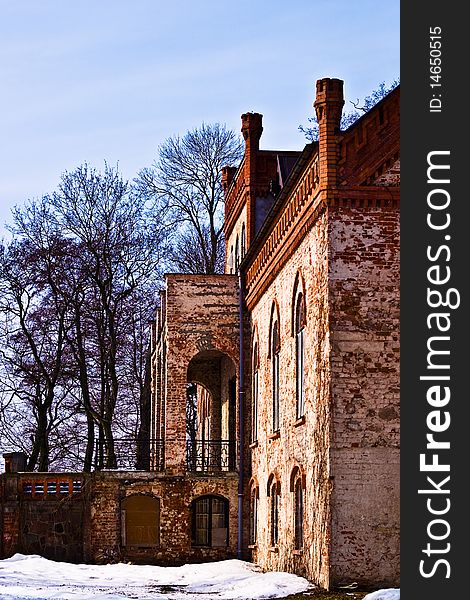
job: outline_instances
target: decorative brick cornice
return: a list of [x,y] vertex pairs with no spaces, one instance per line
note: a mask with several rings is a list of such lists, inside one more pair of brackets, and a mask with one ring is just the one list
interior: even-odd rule
[[398,86],[342,134],[339,139],[338,160],[338,169],[340,186],[369,185],[387,169],[391,167],[399,158],[400,119],[400,90]]
[[358,186],[337,190],[335,194],[326,194],[319,191],[318,187],[309,189],[303,186],[308,179],[308,173],[315,169],[308,169],[296,187],[295,191],[280,211],[280,216],[275,225],[260,246],[257,254],[253,261],[247,265],[245,278],[246,290],[245,299],[250,311],[301,242],[323,212],[329,208],[350,208],[392,210],[397,210],[399,206],[400,196],[399,188],[395,187],[390,188],[382,186]]
[[254,246],[250,255],[254,258],[250,264],[248,256],[245,274],[246,296],[248,307],[253,303],[253,299],[265,288],[267,274],[276,272],[285,261],[285,257],[298,243],[310,226],[312,217],[316,219],[319,209],[319,185],[318,156],[314,155],[304,168],[297,180],[286,194],[284,202],[277,207],[270,229],[261,236],[259,242],[255,241]]

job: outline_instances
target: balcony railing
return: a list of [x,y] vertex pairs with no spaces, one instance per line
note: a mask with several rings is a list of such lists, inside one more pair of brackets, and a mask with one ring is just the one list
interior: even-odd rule
[[234,441],[226,440],[196,440],[194,441],[188,440],[186,444],[186,458],[188,471],[199,473],[212,473],[227,472],[236,470],[236,446]]
[[131,438],[121,438],[114,441],[114,447],[115,461],[110,457],[105,443],[99,440],[96,441],[95,449],[94,466],[95,470],[99,470],[110,468],[125,470],[141,470],[164,471],[164,441],[160,439],[149,439],[141,441],[137,441]]

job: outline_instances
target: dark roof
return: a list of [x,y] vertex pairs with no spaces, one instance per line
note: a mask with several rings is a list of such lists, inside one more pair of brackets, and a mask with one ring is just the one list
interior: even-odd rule
[[289,152],[281,152],[277,153],[277,157],[279,178],[279,183],[282,189],[285,184],[295,164],[302,153],[303,152],[297,151],[293,151]]
[[300,173],[307,163],[313,153],[318,147],[318,142],[313,142],[308,144],[304,147],[303,151],[277,152],[279,169],[280,169],[280,156],[287,159],[284,164],[288,168],[290,167],[289,173],[283,181],[284,185],[279,193],[276,197],[275,201],[259,231],[257,233],[240,264],[247,265],[251,260],[256,248],[266,236],[272,223],[275,219],[280,207],[289,193]]

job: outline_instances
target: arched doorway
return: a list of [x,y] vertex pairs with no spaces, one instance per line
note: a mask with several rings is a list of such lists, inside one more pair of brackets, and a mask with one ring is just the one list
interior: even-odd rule
[[237,389],[236,366],[229,356],[217,350],[200,351],[188,364],[187,381],[186,437],[187,447],[187,467],[190,472],[215,472],[234,471],[236,467],[236,435]]

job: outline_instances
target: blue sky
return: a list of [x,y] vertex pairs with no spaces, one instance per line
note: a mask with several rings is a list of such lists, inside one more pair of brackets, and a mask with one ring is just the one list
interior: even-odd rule
[[241,113],[252,110],[264,114],[261,148],[301,149],[306,141],[298,129],[313,112],[315,81],[323,76],[344,78],[346,100],[362,99],[382,81],[388,83],[399,76],[399,1],[287,0],[171,0],[0,0],[0,69],[1,79],[0,110],[0,226],[10,219],[10,207],[55,190],[63,171],[72,170],[84,162],[101,169],[105,161],[118,166],[128,180],[154,160],[158,145],[171,135],[180,134],[203,123],[220,122],[239,132]]

